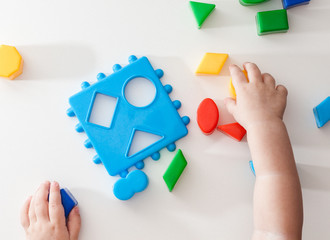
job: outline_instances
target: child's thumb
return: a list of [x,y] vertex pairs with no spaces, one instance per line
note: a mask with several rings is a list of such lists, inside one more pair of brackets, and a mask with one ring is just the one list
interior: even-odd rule
[[78,240],[81,224],[81,219],[78,206],[77,206],[73,208],[69,215],[67,224],[70,238],[70,240]]
[[227,109],[230,114],[234,115],[235,110],[236,106],[236,101],[234,99],[230,98],[226,98],[224,101],[225,105]]

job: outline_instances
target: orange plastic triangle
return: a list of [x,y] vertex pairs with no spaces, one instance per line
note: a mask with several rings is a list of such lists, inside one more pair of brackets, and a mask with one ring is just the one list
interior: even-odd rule
[[223,133],[233,138],[238,141],[241,141],[244,136],[245,136],[246,132],[246,131],[238,122],[234,123],[223,125],[218,126],[217,129]]

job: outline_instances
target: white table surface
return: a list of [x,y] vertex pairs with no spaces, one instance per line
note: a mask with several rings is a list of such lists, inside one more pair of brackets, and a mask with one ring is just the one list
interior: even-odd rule
[[[289,91],[288,105],[285,116],[285,121],[289,130],[302,183],[305,209],[304,239],[328,240],[330,233],[330,124],[318,130],[311,110],[330,94],[330,0],[312,0],[310,5],[289,10],[290,31],[285,34],[277,34],[260,37],[256,35],[255,16],[256,12],[281,8],[281,0],[272,0],[262,5],[253,7],[243,7],[235,0],[212,1],[218,5],[201,30],[197,29],[187,0],[156,1],[152,0],[127,1],[105,0],[56,0],[11,0],[1,2],[0,27],[0,43],[17,46],[25,61],[24,73],[14,81],[0,79],[0,163],[0,239],[24,239],[24,233],[19,222],[19,210],[26,197],[34,191],[43,180],[57,180],[61,185],[69,188],[79,201],[82,219],[81,240],[101,239],[190,239],[250,239],[252,231],[252,202],[254,179],[248,164],[250,157],[246,140],[238,143],[219,132],[207,137],[201,133],[196,122],[196,110],[201,100],[207,97],[214,98],[220,109],[220,123],[229,123],[233,120],[223,108],[222,100],[228,96],[227,86],[229,80],[228,63],[242,64],[245,60],[256,62],[264,72],[271,72],[279,83],[286,85]],[[151,183],[146,190],[125,203],[113,197],[112,186],[118,178],[109,176],[103,166],[98,166],[92,163],[93,150],[86,149],[82,146],[86,136],[75,132],[74,127],[78,120],[66,117],[65,112],[69,105],[68,98],[79,90],[81,81],[95,82],[98,72],[112,73],[112,65],[116,63],[126,64],[130,54],[148,57],[155,68],[162,68],[165,73],[162,82],[173,86],[172,99],[179,99],[183,102],[179,114],[191,116],[188,136],[176,143],[182,149],[188,161],[188,165],[173,192],[169,193],[161,177],[175,154],[161,150],[162,159],[157,162],[147,159],[145,170]],[[231,54],[220,76],[195,76],[194,72],[205,52],[223,52]]]

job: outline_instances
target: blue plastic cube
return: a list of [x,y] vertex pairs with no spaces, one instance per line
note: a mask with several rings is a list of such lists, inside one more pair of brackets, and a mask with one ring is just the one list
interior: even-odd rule
[[328,97],[317,106],[313,109],[314,114],[317,125],[318,128],[323,127],[330,119],[330,97]]
[[283,5],[284,9],[286,9],[298,6],[303,5],[309,4],[310,0],[282,0]]
[[60,190],[62,204],[64,208],[65,214],[66,219],[69,215],[71,211],[74,207],[78,205],[78,202],[67,188],[65,188]]

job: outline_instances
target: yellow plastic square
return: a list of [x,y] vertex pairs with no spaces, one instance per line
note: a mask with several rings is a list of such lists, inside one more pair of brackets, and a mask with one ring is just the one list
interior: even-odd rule
[[228,54],[218,53],[206,53],[203,58],[201,62],[196,71],[196,74],[211,74],[218,75],[220,72],[226,61],[228,57]]
[[11,80],[15,78],[20,75],[23,71],[23,60],[21,56],[15,47],[4,45],[0,45],[0,77],[5,77],[11,79]]

